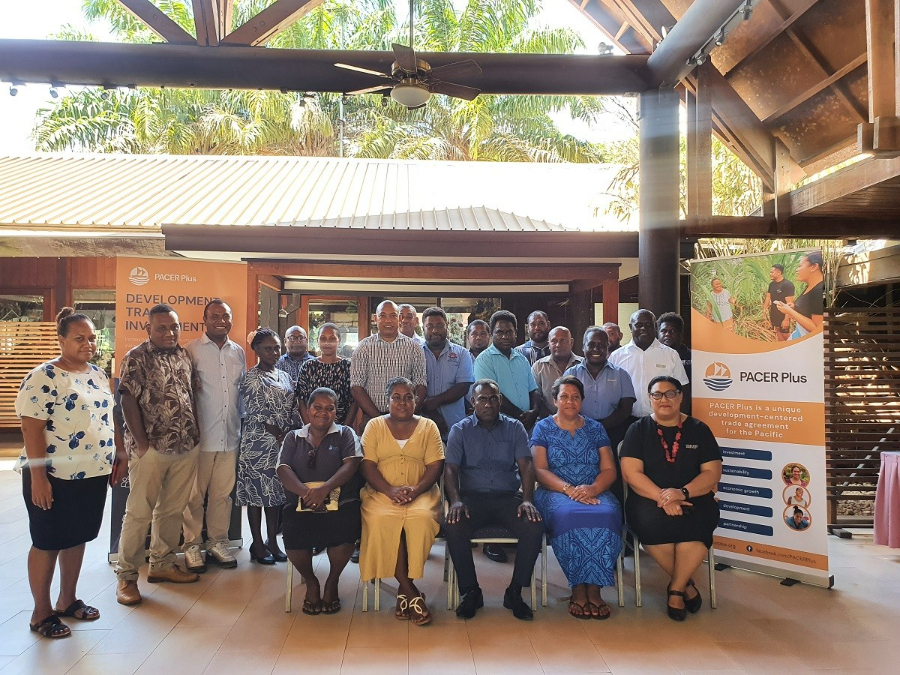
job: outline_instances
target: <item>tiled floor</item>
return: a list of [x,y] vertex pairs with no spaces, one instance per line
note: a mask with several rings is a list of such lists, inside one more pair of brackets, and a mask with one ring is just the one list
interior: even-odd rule
[[[564,576],[551,558],[549,606],[538,611],[533,622],[518,622],[501,605],[501,596],[512,568],[475,556],[487,605],[473,621],[462,621],[444,609],[446,595],[442,577],[443,547],[436,544],[422,586],[436,619],[430,627],[417,627],[392,618],[392,590],[384,588],[382,611],[363,613],[356,566],[348,566],[340,586],[345,609],[334,616],[304,616],[299,610],[304,590],[295,574],[294,610],[283,612],[285,567],[266,568],[250,564],[246,550],[240,552],[237,570],[210,570],[196,585],[141,585],[146,601],[134,610],[115,603],[114,575],[106,560],[107,530],[89,546],[78,595],[101,610],[102,619],[90,624],[71,622],[74,637],[56,641],[41,639],[27,629],[31,600],[26,581],[25,557],[30,543],[18,476],[9,470],[11,461],[0,462],[0,674],[117,674],[284,673],[388,673],[392,675],[495,673],[535,674],[745,672],[759,673],[846,672],[897,672],[900,652],[900,551],[873,546],[870,538],[829,539],[835,587],[830,591],[804,585],[783,588],[775,579],[732,569],[717,573],[719,610],[705,608],[678,625],[664,616],[663,581],[651,561],[644,556],[644,608],[635,609],[633,588],[626,588],[626,608],[616,608],[614,588],[603,593],[614,609],[610,621],[576,621],[566,615]],[[327,568],[327,557],[319,556],[316,569]],[[625,586],[633,582],[628,561]]]

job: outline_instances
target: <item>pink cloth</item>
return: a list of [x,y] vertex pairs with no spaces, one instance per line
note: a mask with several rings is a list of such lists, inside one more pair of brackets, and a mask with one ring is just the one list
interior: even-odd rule
[[880,545],[886,545],[892,548],[900,548],[900,452],[882,452],[880,473],[876,493],[874,527],[874,543]]

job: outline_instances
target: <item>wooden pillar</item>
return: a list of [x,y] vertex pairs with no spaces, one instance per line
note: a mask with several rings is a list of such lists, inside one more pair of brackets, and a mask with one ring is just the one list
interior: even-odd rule
[[869,120],[858,126],[858,148],[860,152],[872,152],[883,157],[900,155],[900,87],[897,82],[900,71],[900,49],[895,48],[896,36],[900,31],[900,0],[865,0],[868,73],[868,94]]
[[690,218],[707,218],[712,216],[712,110],[711,89],[709,85],[709,68],[714,67],[708,62],[697,68],[697,93],[686,91],[687,125],[686,152],[687,176],[687,213]]
[[657,315],[667,311],[677,311],[679,306],[679,182],[680,176],[679,155],[678,96],[674,89],[659,89],[642,93],[640,99],[640,202],[639,251],[639,301],[641,308],[649,309]]
[[614,323],[618,324],[619,283],[618,278],[611,278],[603,281],[602,288],[603,318],[603,323]]

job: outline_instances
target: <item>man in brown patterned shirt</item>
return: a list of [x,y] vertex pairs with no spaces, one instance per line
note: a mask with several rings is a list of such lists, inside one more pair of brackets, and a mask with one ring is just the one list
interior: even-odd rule
[[168,582],[182,583],[198,581],[198,574],[184,571],[175,564],[183,522],[183,514],[197,471],[199,431],[195,410],[195,394],[197,387],[190,356],[179,344],[180,328],[179,318],[171,307],[160,303],[149,310],[148,340],[129,351],[122,362],[119,388],[125,423],[125,443],[129,458],[130,492],[123,521],[116,572],[118,580],[117,602],[127,605],[139,604],[142,598],[137,585],[138,571],[144,559],[147,528],[151,527],[149,583]]

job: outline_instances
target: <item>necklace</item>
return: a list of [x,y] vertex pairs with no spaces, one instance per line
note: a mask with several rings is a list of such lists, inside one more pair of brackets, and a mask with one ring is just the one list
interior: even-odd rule
[[662,446],[665,452],[667,462],[674,463],[679,451],[679,442],[682,436],[682,420],[678,421],[676,435],[671,448],[671,454],[669,446],[664,437],[661,426],[657,423],[657,432]]

